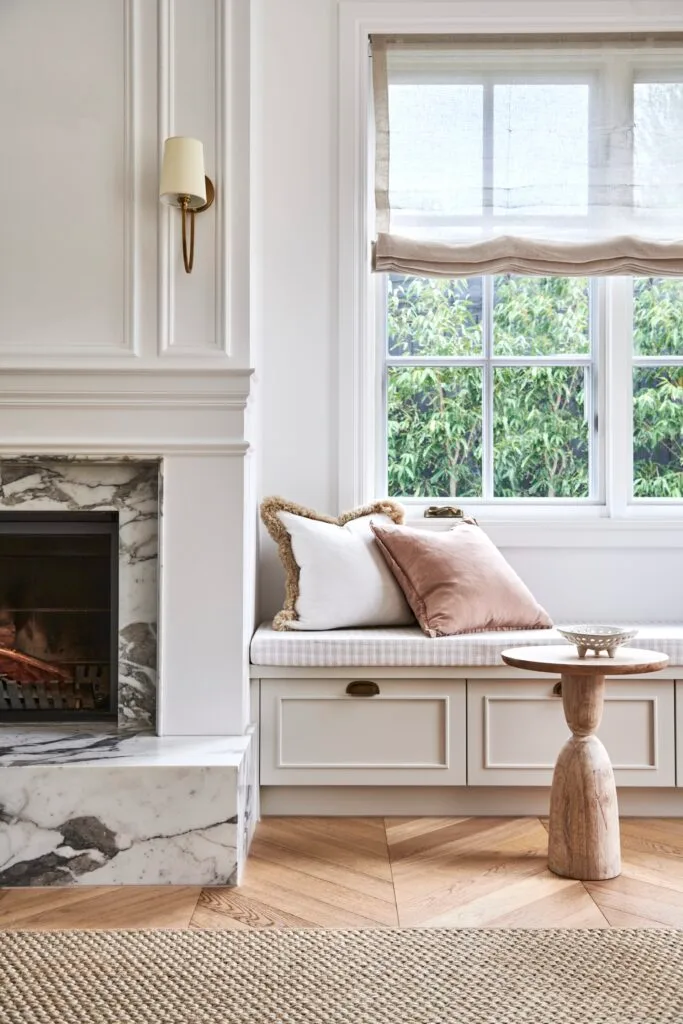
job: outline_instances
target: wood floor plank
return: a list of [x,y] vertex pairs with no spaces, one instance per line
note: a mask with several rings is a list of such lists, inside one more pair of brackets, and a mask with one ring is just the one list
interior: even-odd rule
[[458,818],[440,817],[434,818],[388,818],[384,819],[388,843],[394,846],[406,840],[432,832],[436,832],[451,825],[468,820],[466,817]]
[[257,852],[249,860],[245,874],[245,887],[260,885],[264,890],[273,885],[285,889],[295,895],[299,893],[343,912],[387,926],[397,926],[397,914],[394,901],[389,902],[363,893],[354,888],[290,868],[284,864],[262,859]]
[[188,928],[201,892],[201,887],[179,886],[127,886],[93,887],[82,886],[74,888],[37,888],[5,890],[0,905],[0,930],[108,929],[165,928]]
[[664,887],[637,880],[622,874],[620,877],[605,881],[584,883],[586,889],[609,922],[616,926],[617,918],[623,922],[625,914],[634,921],[639,921],[638,927],[648,927],[648,922],[653,922],[666,927],[683,929],[683,893]]
[[324,927],[373,928],[386,926],[371,918],[359,915],[310,896],[306,893],[285,888],[271,881],[265,883],[258,878],[247,882],[239,888],[239,894],[248,899],[252,898],[280,913],[285,913],[302,918],[311,926]]
[[313,925],[300,917],[282,912],[258,900],[244,897],[236,888],[210,888],[202,891],[190,924],[191,929],[218,930],[229,930],[271,927],[282,928],[293,928],[312,927]]
[[493,819],[493,823],[479,829],[465,831],[458,837],[426,850],[420,850],[402,860],[394,861],[392,846],[390,851],[394,884],[399,898],[404,899],[424,896],[462,878],[473,879],[491,872],[518,870],[524,874],[544,870],[547,864],[547,835],[537,819]]
[[275,842],[263,840],[257,835],[253,841],[250,856],[257,857],[274,865],[280,865],[291,868],[305,874],[350,888],[367,897],[382,900],[392,905],[395,903],[393,886],[391,882],[328,860],[312,857],[302,849],[292,850]]
[[383,819],[331,818],[309,818],[301,817],[285,819],[264,819],[302,838],[325,843],[333,843],[336,849],[343,848],[357,856],[360,851],[387,859],[387,839]]
[[360,872],[391,882],[391,869],[387,852],[370,852],[356,848],[343,840],[343,819],[337,819],[337,834],[331,833],[324,839],[302,828],[300,819],[290,819],[293,823],[291,828],[281,819],[265,819],[258,824],[257,836],[293,851],[300,851],[307,855],[346,866],[355,871]]

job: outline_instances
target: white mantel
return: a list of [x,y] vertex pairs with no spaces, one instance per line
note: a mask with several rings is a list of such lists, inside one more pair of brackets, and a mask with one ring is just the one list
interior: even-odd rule
[[244,639],[254,621],[244,593],[246,570],[241,528],[249,502],[249,447],[243,436],[250,377],[249,371],[193,371],[183,375],[163,370],[135,373],[116,371],[5,371],[0,378],[0,457],[23,455],[115,458],[120,455],[161,458],[163,489],[160,524],[159,621],[159,701],[158,730],[160,735],[226,735],[244,733],[249,721]]

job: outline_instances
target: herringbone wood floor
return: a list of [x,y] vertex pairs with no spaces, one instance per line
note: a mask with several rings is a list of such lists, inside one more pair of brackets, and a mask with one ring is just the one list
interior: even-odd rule
[[236,929],[267,927],[382,927],[386,926],[521,927],[683,927],[683,819],[626,819],[622,821],[623,874],[608,882],[583,883],[556,877],[546,868],[547,830],[539,818],[270,818],[260,822],[243,883],[239,888],[145,887],[4,890],[0,892],[0,929],[105,928],[165,928]]

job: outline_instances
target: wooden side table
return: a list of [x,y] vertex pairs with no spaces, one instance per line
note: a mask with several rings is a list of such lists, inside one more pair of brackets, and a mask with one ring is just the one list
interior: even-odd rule
[[625,647],[618,650],[612,660],[607,655],[579,658],[575,647],[554,645],[508,649],[502,653],[502,660],[510,666],[526,670],[560,674],[564,714],[572,735],[560,752],[554,770],[550,802],[548,867],[562,877],[584,880],[610,879],[621,872],[620,837],[616,788],[611,763],[605,747],[595,734],[602,719],[606,675],[633,675],[654,672],[666,667],[669,660],[667,656],[651,651]]

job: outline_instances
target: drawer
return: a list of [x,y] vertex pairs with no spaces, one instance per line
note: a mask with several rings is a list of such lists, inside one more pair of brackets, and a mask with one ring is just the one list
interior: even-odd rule
[[466,781],[466,684],[464,680],[376,680],[380,692],[374,696],[350,696],[346,691],[354,676],[343,679],[261,679],[261,785],[402,785],[464,785]]
[[[556,679],[468,681],[468,784],[499,786],[545,786],[551,783],[553,766],[560,749],[570,734],[564,718],[561,697],[552,694]],[[607,682],[603,719],[598,734],[607,749],[614,768],[617,785],[638,787],[673,786],[675,781],[674,683],[669,680],[650,681],[644,678],[624,681]]]

